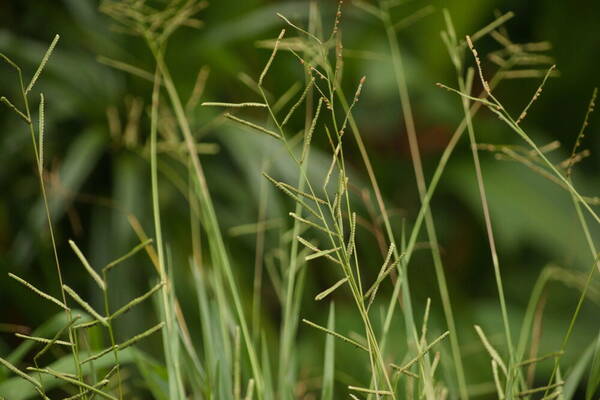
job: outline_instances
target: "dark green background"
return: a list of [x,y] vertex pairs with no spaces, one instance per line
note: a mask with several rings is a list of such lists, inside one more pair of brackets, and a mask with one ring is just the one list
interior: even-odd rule
[[[46,165],[62,183],[49,184],[65,280],[96,301],[100,300],[65,241],[74,238],[98,266],[127,251],[136,241],[126,221],[126,212],[136,214],[148,232],[152,232],[149,168],[139,149],[109,135],[106,119],[107,106],[117,107],[123,120],[126,116],[126,103],[136,96],[148,103],[151,84],[97,63],[96,56],[105,55],[152,70],[151,57],[140,40],[111,32],[109,19],[97,11],[97,2],[80,0],[4,0],[0,5],[0,50],[18,62],[30,77],[55,32],[62,38],[37,87],[46,95]],[[493,20],[495,9],[517,13],[507,26],[514,42],[550,40],[560,77],[549,81],[541,98],[536,102],[523,125],[539,145],[557,139],[563,146],[550,157],[558,162],[569,155],[594,86],[599,85],[600,23],[599,1],[436,1],[436,12],[400,33],[426,175],[430,177],[449,137],[462,118],[459,98],[434,86],[436,81],[456,86],[453,70],[438,33],[443,29],[442,7],[450,8],[459,35],[470,34]],[[588,270],[591,260],[567,193],[521,165],[495,160],[490,153],[481,153],[511,319],[516,336],[531,289],[543,266],[552,263],[577,271]],[[27,294],[5,275],[11,271],[56,294],[57,283],[33,163],[30,137],[22,124],[4,107],[0,111],[0,322],[35,327],[56,311]],[[274,37],[283,24],[275,15],[276,11],[303,22],[308,8],[303,2],[217,0],[200,14],[206,25],[200,30],[182,30],[173,37],[167,57],[180,92],[188,96],[199,68],[207,64],[211,71],[204,100],[255,101],[254,94],[236,78],[240,71],[257,78],[269,52],[255,47],[256,41]],[[477,322],[492,334],[501,332],[501,321],[470,151],[463,139],[452,158],[432,203],[453,302],[464,346],[476,343],[472,325]],[[368,79],[356,113],[388,206],[395,210],[393,221],[398,232],[403,217],[410,229],[419,205],[398,98],[390,65],[385,61],[347,59],[344,82],[349,93],[363,74]],[[221,145],[219,154],[202,157],[224,232],[234,225],[255,222],[262,156],[269,150],[226,124],[202,133],[202,140]],[[193,328],[197,326],[195,299],[188,284],[189,224],[186,204],[177,191],[166,182],[161,189],[166,238],[174,256],[178,292]],[[558,348],[580,292],[553,282],[548,289],[541,354]],[[345,48],[387,53],[387,43],[379,22],[346,4],[342,25]],[[436,331],[444,327],[431,258],[427,251],[418,251],[409,268],[417,310],[431,296]],[[598,195],[600,120],[594,114],[583,146],[592,150],[592,156],[576,167],[575,183],[584,195]],[[144,257],[137,257],[116,278],[115,305],[143,291],[152,278],[152,267]],[[227,239],[242,289],[249,297],[254,260],[254,237],[249,235]],[[598,302],[586,301],[563,367],[571,363],[598,332]],[[316,307],[311,298],[338,276],[325,265],[315,265],[309,273],[302,315],[324,323],[325,307]],[[496,94],[515,115],[528,102],[540,80],[514,80],[503,83]],[[475,120],[479,142],[520,144],[520,140],[493,115],[483,112]],[[274,65],[268,84],[274,93],[281,93],[303,75],[294,60],[284,55]],[[299,336],[303,363],[318,367],[300,373],[309,376],[318,374],[321,336],[301,326]],[[488,359],[479,351],[466,358],[470,384],[490,379]],[[364,231],[360,249],[370,278],[375,275],[381,258],[374,241]],[[350,301],[336,297],[339,323],[346,332],[357,322]],[[4,64],[0,68],[0,94],[16,98],[16,75]],[[275,334],[280,312],[272,292],[265,289],[265,319]],[[367,183],[357,152],[352,149],[347,152],[359,186]],[[270,217],[282,217],[291,205],[273,194]],[[146,316],[138,311],[121,328],[124,336],[138,331],[134,322],[144,323]],[[10,334],[0,332],[0,355],[19,343]],[[427,4],[416,0],[397,9],[397,19]],[[193,118],[197,131],[213,114],[199,108]],[[477,43],[482,55],[499,47],[488,37]],[[329,27],[334,1],[322,1],[325,25]],[[275,246],[278,233],[267,234],[267,248]],[[351,362],[352,356],[338,352],[338,363]],[[484,60],[485,71],[491,73],[496,66]],[[145,139],[148,125],[142,122],[140,134]],[[547,365],[538,374],[541,383],[548,370]]]

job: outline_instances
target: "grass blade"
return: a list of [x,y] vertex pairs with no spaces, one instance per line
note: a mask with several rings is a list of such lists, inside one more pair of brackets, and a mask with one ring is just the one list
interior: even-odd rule
[[595,345],[593,357],[587,384],[586,389],[586,400],[591,400],[600,385],[600,335],[598,335]]
[[[335,344],[333,335],[328,335],[325,341],[324,362],[322,383],[321,400],[333,400],[334,396],[334,383],[335,361]],[[332,301],[329,308],[329,313],[327,325],[327,329],[334,332],[335,326],[335,309],[334,304]]]

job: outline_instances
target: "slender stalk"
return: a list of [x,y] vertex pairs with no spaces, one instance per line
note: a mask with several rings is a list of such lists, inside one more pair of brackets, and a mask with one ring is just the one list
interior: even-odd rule
[[[158,178],[157,155],[157,144],[158,112],[160,97],[161,76],[157,67],[154,77],[154,82],[152,94],[150,146],[151,185],[152,191],[152,202],[156,243],[158,258],[158,271],[161,281],[167,282],[167,275],[165,266],[164,251],[160,211]],[[177,381],[177,377],[171,376],[173,367],[176,363],[172,349],[170,347],[170,340],[177,338],[177,333],[172,331],[173,323],[173,318],[168,292],[172,289],[168,283],[161,291],[162,306],[164,310],[166,324],[164,325],[163,340],[163,344],[167,367],[170,375],[168,380],[170,397],[174,399],[182,399],[183,393],[178,388]]]
[[[25,109],[26,122],[29,128],[36,166],[36,169],[43,201],[45,214],[51,241],[52,251],[61,293],[62,303],[66,305],[66,294],[63,285],[64,283],[58,253],[55,235],[44,178],[44,169],[36,140],[36,136],[29,105],[28,93],[40,74],[51,52],[58,40],[58,36],[56,36],[32,80],[29,86],[25,90],[21,70],[15,63],[10,62],[16,69],[18,74],[20,90]],[[79,362],[79,347],[76,334],[71,324],[68,329],[69,341],[74,344],[71,348],[76,371],[79,378],[83,379],[82,371]],[[70,323],[74,322],[71,310],[67,309],[65,312]]]
[[108,328],[109,338],[111,345],[115,352],[113,352],[117,370],[116,371],[118,383],[119,397],[122,400],[123,398],[122,382],[120,370],[120,363],[119,358],[118,351],[116,347],[116,341],[114,333],[112,320],[110,310],[108,294],[109,293],[108,289],[107,270],[103,270],[103,280],[105,287],[103,291],[104,309],[105,316],[108,322]]
[[161,50],[156,45],[148,35],[146,38],[156,61],[158,69],[170,100],[190,158],[197,182],[202,206],[206,217],[205,226],[210,239],[211,254],[216,264],[222,267],[230,290],[246,347],[252,368],[259,399],[263,398],[263,382],[257,356],[252,341],[244,313],[240,296],[226,250],[204,173],[196,150],[195,143],[185,111],[172,79]]
[[[380,9],[390,48],[395,77],[401,102],[402,111],[408,138],[410,151],[419,194],[422,206],[427,195],[427,190],[412,110],[400,49],[395,30],[390,18],[389,10],[385,4]],[[461,399],[468,399],[467,385],[460,351],[458,337],[452,307],[443,266],[435,226],[429,206],[424,206],[425,214],[425,224],[428,237],[431,247],[432,256],[445,317],[450,333],[450,342],[460,395]]]
[[[600,273],[600,256],[598,252],[580,203],[574,194],[571,195],[573,204],[587,244],[594,260],[594,265],[592,265],[591,270],[587,278],[586,282],[571,320],[569,327],[561,345],[560,354],[555,360],[551,376],[547,383],[550,385],[558,371],[560,359],[565,350],[577,317],[588,289],[594,273],[597,268]],[[588,125],[588,118],[594,109],[597,90],[595,88],[579,134],[576,140],[571,157],[574,157],[575,152],[578,147]],[[549,389],[546,389],[544,396],[547,396]],[[569,169],[569,182],[572,182]]]

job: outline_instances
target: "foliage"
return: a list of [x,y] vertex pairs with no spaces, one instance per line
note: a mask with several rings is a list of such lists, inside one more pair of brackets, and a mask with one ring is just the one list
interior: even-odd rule
[[[585,146],[598,92],[594,89],[581,127],[561,157],[558,140],[542,145],[547,137],[530,121],[558,73],[547,42],[517,42],[505,27],[516,15],[504,12],[469,36],[459,34],[450,11],[429,6],[415,8],[395,0],[339,2],[334,9],[316,2],[288,3],[249,10],[204,33],[206,2],[194,0],[149,1],[103,0],[98,8],[108,22],[82,2],[65,1],[87,30],[100,64],[84,58],[91,80],[73,66],[78,56],[61,52],[57,34],[26,85],[22,55],[40,53],[34,45],[17,37],[2,57],[15,82],[2,98],[10,131],[28,130],[41,202],[14,214],[21,228],[5,261],[11,282],[1,283],[17,317],[24,316],[28,324],[53,317],[33,332],[12,322],[0,326],[23,343],[14,347],[11,339],[0,342],[0,398],[154,398],[161,399],[208,398],[259,399],[320,398],[575,398],[578,389],[590,400],[598,392],[600,342],[594,317],[600,298],[596,272],[600,267],[595,241],[599,221],[591,176],[577,174],[591,153]],[[419,62],[400,40],[407,29],[434,15],[454,75],[419,76]],[[284,27],[276,38],[255,43],[271,55],[244,49],[245,58],[218,47],[239,39],[244,48],[265,20]],[[406,131],[406,156],[399,160],[377,151],[377,136],[386,131]],[[425,116],[455,130],[435,152],[428,151]],[[504,87],[528,78],[535,87],[526,101],[504,92]],[[22,196],[35,197],[25,160],[11,167],[23,173]],[[383,36],[374,44],[359,35],[379,29]],[[206,66],[189,63],[195,51],[202,52]],[[32,112],[36,89],[40,89],[37,115]],[[121,36],[103,35],[108,24]],[[484,59],[477,49],[492,46]],[[477,267],[456,272],[469,262]],[[121,100],[124,90],[135,94]],[[17,308],[16,297],[27,299]]]

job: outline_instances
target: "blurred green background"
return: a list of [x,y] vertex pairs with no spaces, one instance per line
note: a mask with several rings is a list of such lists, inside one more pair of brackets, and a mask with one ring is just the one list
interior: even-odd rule
[[[127,251],[136,241],[126,215],[135,214],[148,233],[152,232],[149,167],[142,148],[148,134],[146,116],[151,84],[97,62],[99,54],[153,70],[152,59],[141,40],[111,31],[111,21],[97,10],[98,2],[85,0],[5,0],[0,3],[0,50],[18,62],[30,77],[55,33],[62,38],[36,89],[47,96],[45,149],[48,183],[60,254],[67,281],[94,301],[101,301],[67,244],[69,237],[78,242],[95,265],[102,265]],[[471,34],[494,19],[495,11],[516,13],[506,26],[514,42],[550,41],[560,77],[551,79],[522,125],[540,145],[558,139],[563,146],[550,156],[557,163],[569,156],[594,86],[599,85],[600,2],[456,0],[432,2],[436,11],[398,33],[403,50],[426,176],[430,177],[462,113],[459,98],[433,85],[440,81],[456,87],[454,72],[438,32],[443,29],[442,7],[450,8],[459,35]],[[534,282],[545,265],[554,264],[576,272],[587,271],[592,262],[567,192],[521,165],[497,160],[490,152],[480,153],[515,337]],[[453,155],[432,203],[468,371],[469,384],[490,380],[489,362],[477,343],[472,324],[479,323],[492,335],[501,332],[500,313],[470,151],[464,138]],[[29,134],[7,108],[0,108],[0,303],[2,307],[0,322],[31,328],[47,320],[55,311],[8,279],[5,272],[14,272],[56,294],[57,282],[35,172]],[[239,78],[239,72],[257,78],[270,52],[257,47],[257,41],[273,38],[283,25],[276,12],[305,22],[308,6],[302,1],[215,0],[199,15],[205,24],[200,30],[184,29],[174,35],[166,57],[183,98],[191,92],[199,68],[209,66],[210,72],[203,100],[252,101],[255,95]],[[347,56],[343,80],[350,94],[362,74],[368,77],[356,114],[388,206],[392,209],[397,234],[404,219],[409,229],[420,208],[397,93],[390,64],[384,57],[388,45],[379,22],[346,3],[342,25],[345,49],[373,52],[369,60]],[[250,136],[229,124],[209,124],[215,111],[198,108],[194,112],[194,131],[201,141],[218,145],[218,153],[202,156],[207,176],[243,292],[251,298],[255,235],[229,235],[230,228],[257,220],[261,165],[274,148],[261,137]],[[188,259],[190,252],[188,207],[177,188],[164,179],[161,195],[166,240],[172,251],[178,295],[193,329],[198,326],[195,296],[189,283]],[[558,349],[579,294],[577,284],[551,283],[547,291],[541,354]],[[418,250],[409,268],[414,300],[420,311],[427,297],[432,297],[433,329],[445,329],[430,253]],[[593,155],[576,166],[574,181],[584,195],[598,195],[599,179],[600,119],[594,114],[583,146]],[[151,264],[140,255],[119,271],[113,298],[116,305],[145,291],[153,275]],[[564,365],[570,365],[598,333],[598,291],[585,302]],[[338,276],[326,264],[309,265],[302,316],[324,324],[327,312],[311,299]],[[540,79],[516,79],[503,82],[496,93],[515,115],[529,101]],[[480,143],[523,144],[493,114],[483,112],[474,120]],[[299,371],[302,377],[318,376],[323,336],[300,326],[298,341],[306,370]],[[294,58],[282,55],[273,66],[268,85],[281,94],[303,75]],[[283,225],[267,232],[266,250],[276,247],[291,204],[274,191],[269,193],[269,216]],[[378,246],[365,229],[359,250],[365,260],[373,260],[364,279],[373,279],[382,260]],[[263,319],[275,335],[280,309],[265,277]],[[346,332],[359,322],[349,298],[336,297],[339,329]],[[16,98],[16,76],[10,68],[0,64],[0,94]],[[367,179],[355,148],[348,151],[357,189],[367,188]],[[145,312],[132,313],[120,328],[123,336],[140,331],[134,327],[154,312],[150,305]],[[0,354],[6,354],[19,342],[0,324]],[[429,4],[418,0],[394,9],[398,20]],[[270,170],[293,183],[293,168],[281,158]],[[329,27],[336,2],[321,1],[324,24]],[[119,116],[124,134],[111,134],[106,114]],[[477,43],[481,55],[499,48],[496,42],[488,37]],[[183,170],[164,157],[164,171],[178,174]],[[338,353],[338,362],[351,364],[352,354]],[[498,67],[484,59],[484,69],[490,74]],[[549,363],[538,370],[540,383],[549,370]]]

